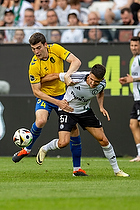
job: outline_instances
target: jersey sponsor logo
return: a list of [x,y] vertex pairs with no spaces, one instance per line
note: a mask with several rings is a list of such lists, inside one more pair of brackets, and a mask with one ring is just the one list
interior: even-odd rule
[[32,65],[36,64],[32,62],[31,65]]
[[30,75],[30,81],[33,81],[31,82],[35,81],[35,77],[32,75]]
[[34,58],[33,60],[34,62],[38,60]]
[[78,86],[74,88],[76,88],[76,89],[80,90],[80,86]]
[[73,98],[83,102],[87,102],[91,100],[89,99],[85,99],[84,96],[80,97],[76,96],[74,92],[72,91],[71,90],[71,94],[75,97]]
[[52,57],[51,56],[50,61],[53,63],[55,63],[55,59]]

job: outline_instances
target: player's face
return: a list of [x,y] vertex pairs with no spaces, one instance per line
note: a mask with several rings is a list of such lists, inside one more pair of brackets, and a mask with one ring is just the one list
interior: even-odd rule
[[130,49],[134,57],[140,54],[140,42],[138,41],[131,41],[130,44]]
[[31,45],[32,50],[35,55],[40,59],[47,59],[48,58],[47,43],[44,44],[44,45],[40,42],[34,45]]
[[98,79],[97,76],[96,78],[94,74],[90,73],[88,77],[87,76],[87,81],[86,81],[88,85],[92,88],[94,88],[99,85],[99,84],[102,80],[103,79]]

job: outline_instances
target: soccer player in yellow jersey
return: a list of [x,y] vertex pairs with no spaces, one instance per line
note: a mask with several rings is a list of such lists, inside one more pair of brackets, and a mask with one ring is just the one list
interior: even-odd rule
[[[81,64],[81,61],[74,55],[69,51],[57,44],[48,45],[45,38],[43,34],[39,33],[34,33],[29,40],[30,45],[35,55],[33,57],[30,63],[29,70],[29,77],[33,93],[36,96],[37,100],[35,109],[35,113],[36,119],[31,128],[31,132],[33,136],[33,140],[32,144],[18,152],[14,154],[12,160],[15,162],[19,162],[21,159],[29,154],[34,143],[41,133],[42,128],[43,128],[47,121],[48,117],[53,109],[57,110],[59,106],[64,111],[70,112],[74,110],[69,106],[67,100],[62,100],[65,92],[65,84],[68,86],[72,84],[72,81],[70,77],[72,73],[77,71]],[[70,62],[69,68],[65,76],[65,83],[61,82],[58,78],[55,73],[64,72],[64,68],[63,63],[65,59],[69,64]],[[79,147],[77,151],[79,152],[78,156],[81,151],[81,145],[79,132],[77,128],[75,127],[72,132],[72,141],[75,141],[77,146],[77,140],[79,143]],[[46,76],[47,74],[48,78],[45,83],[41,83],[42,78]],[[76,163],[75,159],[75,170],[77,165],[81,163]]]

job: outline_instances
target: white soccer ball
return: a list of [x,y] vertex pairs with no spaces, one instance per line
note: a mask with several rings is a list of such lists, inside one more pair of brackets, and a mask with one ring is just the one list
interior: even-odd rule
[[13,141],[18,147],[23,148],[28,146],[32,143],[33,137],[31,133],[28,129],[24,128],[20,128],[22,129],[19,129],[15,132],[13,137]]

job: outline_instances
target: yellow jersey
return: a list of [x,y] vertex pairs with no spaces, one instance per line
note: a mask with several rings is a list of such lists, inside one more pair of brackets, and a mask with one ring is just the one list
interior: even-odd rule
[[[48,59],[46,60],[38,59],[36,55],[34,55],[30,63],[29,68],[29,79],[31,84],[40,83],[42,77],[43,77],[48,74],[65,72],[64,71],[64,60],[69,56],[70,52],[58,44],[50,44],[52,45],[47,45],[48,55]],[[65,93],[65,84],[61,81],[57,79],[55,80],[47,82],[41,84],[41,91],[51,96],[57,96],[61,95]]]

